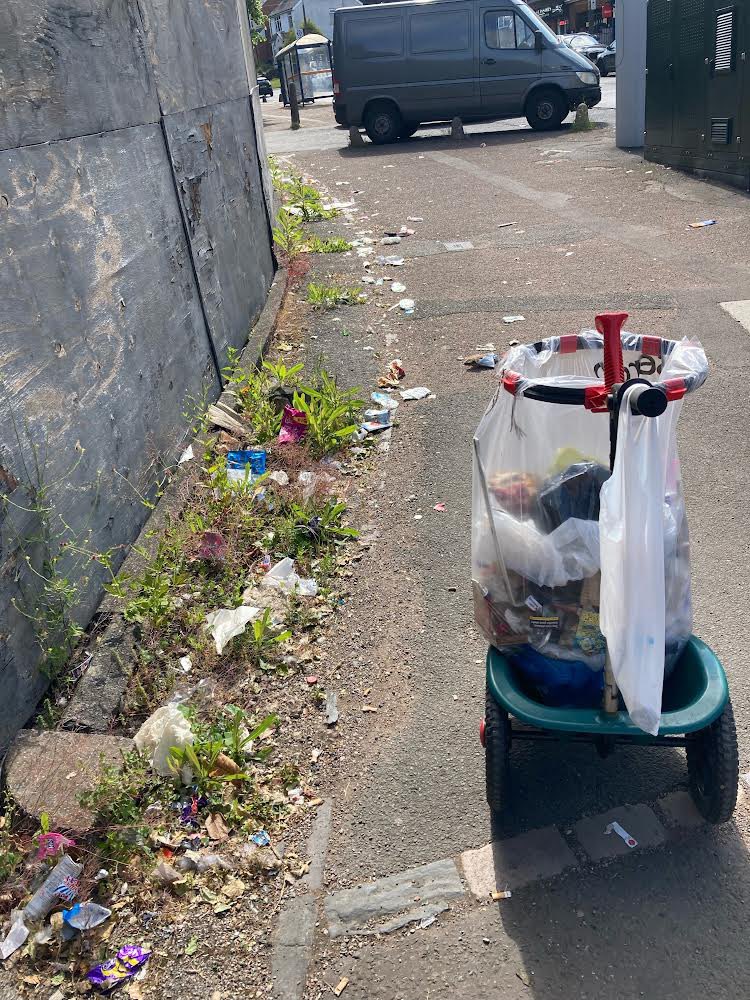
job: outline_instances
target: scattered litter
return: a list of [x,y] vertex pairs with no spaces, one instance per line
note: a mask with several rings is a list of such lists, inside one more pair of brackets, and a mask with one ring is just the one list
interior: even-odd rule
[[194,458],[194,454],[192,444],[191,444],[182,452],[178,460],[178,465],[186,463]]
[[490,894],[493,901],[498,901],[502,899],[512,898],[512,892],[509,890],[504,890],[502,891],[494,891]]
[[361,426],[362,431],[369,433],[376,433],[388,429],[391,425],[391,408],[385,408],[380,410],[368,409],[363,412],[364,420]]
[[379,378],[379,386],[382,388],[394,388],[398,386],[399,381],[405,377],[405,371],[401,359],[395,359],[390,362],[386,375]]
[[260,609],[256,607],[249,607],[242,605],[234,609],[223,608],[207,614],[205,628],[210,631],[214,639],[217,652],[220,656],[230,640],[245,631],[246,625],[260,615]]
[[11,926],[9,932],[0,944],[0,959],[5,960],[8,958],[24,944],[29,935],[29,931],[24,922],[24,913],[20,910],[13,910],[11,914]]
[[387,236],[382,237],[380,241],[381,245],[393,245],[401,243],[401,236],[397,235]]
[[349,982],[348,977],[342,977],[339,981],[337,985],[333,990],[334,995],[338,997],[342,994]]
[[195,872],[202,874],[215,868],[219,868],[231,871],[233,867],[229,861],[220,855],[216,854],[201,854],[197,851],[193,850],[186,850],[184,855],[179,858],[176,862],[176,867],[182,872]]
[[435,504],[433,509],[438,512],[445,512],[447,508],[446,507],[446,503],[440,502]]
[[251,840],[257,847],[266,847],[270,845],[271,841],[270,836],[266,830],[261,830],[251,835]]
[[262,448],[253,448],[245,450],[229,451],[226,456],[227,470],[241,471],[244,475],[249,466],[250,477],[257,477],[263,475],[266,470],[266,450]]
[[509,324],[525,320],[525,317],[521,315],[511,315],[507,316],[502,317],[504,323]]
[[399,230],[398,233],[402,238],[414,235],[415,230],[409,228],[404,225],[402,225]]
[[505,228],[516,225],[516,223],[514,222],[505,222],[503,223],[497,224],[497,228]]
[[378,404],[381,409],[394,410],[399,406],[399,402],[393,396],[380,392],[372,392],[371,397],[372,401]]
[[87,974],[89,981],[95,985],[110,989],[126,979],[132,977],[141,966],[148,960],[150,953],[140,946],[126,945],[118,951],[116,957],[92,968]]
[[93,902],[76,903],[72,908],[63,913],[63,921],[75,930],[90,930],[104,923],[111,915],[112,911]]
[[262,579],[261,586],[276,588],[287,594],[295,593],[300,596],[307,597],[315,597],[318,592],[317,582],[311,578],[301,578],[294,569],[294,562],[290,557],[285,557],[276,564]]
[[335,724],[338,721],[339,715],[337,704],[337,693],[330,691],[326,693],[326,711],[325,720],[326,724],[330,726]]
[[309,675],[305,677],[306,684],[312,686],[318,683],[318,675]]
[[565,253],[565,257],[570,257],[574,255],[574,253],[573,251],[569,251]]
[[199,546],[197,552],[198,558],[212,562],[223,562],[227,554],[227,543],[221,532],[209,531],[204,531],[201,536]]
[[[174,703],[158,708],[142,725],[134,737],[134,743],[139,753],[148,752],[151,757],[151,765],[158,775],[165,777],[174,777],[174,771],[170,765],[169,752],[171,747],[183,748],[193,742],[193,733],[189,722]],[[190,783],[192,775],[182,774],[184,784]]]
[[698,229],[707,227],[712,226],[717,224],[717,220],[713,219],[709,219],[689,224],[688,228],[693,229]]
[[530,987],[531,985],[531,981],[527,973],[523,970],[515,972],[517,977],[525,986]]
[[406,260],[402,257],[394,255],[385,256],[379,255],[376,259],[377,263],[382,265],[399,266],[403,266]]
[[414,216],[410,216],[406,218],[408,222],[423,222],[424,218],[422,217]]
[[426,387],[416,387],[399,392],[403,400],[419,400],[431,395],[431,390]]
[[300,804],[304,803],[304,795],[301,787],[296,787],[288,790],[287,796],[291,804]]
[[483,368],[494,369],[498,360],[496,353],[482,353],[478,352],[468,356],[464,360],[464,365]]
[[283,409],[281,428],[277,439],[279,444],[288,443],[295,443],[300,441],[305,435],[307,431],[307,418],[305,413],[287,404]]
[[190,656],[185,656],[180,658],[178,662],[181,669],[183,673],[189,673],[192,668],[192,661]]
[[310,760],[312,764],[316,764],[318,761],[322,753],[322,749],[314,748],[311,752]]
[[455,242],[445,242],[444,245],[447,251],[454,251],[454,252],[471,250],[475,248],[472,242],[466,241],[459,241]]
[[172,885],[181,880],[181,874],[173,867],[163,860],[155,868],[152,874],[156,880],[165,885]]
[[406,314],[412,314],[415,309],[415,302],[413,299],[406,298],[399,300],[398,304],[399,308]]
[[436,921],[436,915],[432,914],[421,919],[419,925],[420,929],[426,929],[433,925]]
[[67,855],[63,855],[23,910],[24,917],[33,922],[42,920],[52,908],[58,904],[61,898],[66,899],[72,902],[77,894],[79,886],[78,880],[84,866],[75,862]]
[[414,517],[415,520],[419,520],[423,519],[423,515],[418,513],[419,514],[415,514]]
[[366,704],[362,706],[363,713],[377,713],[378,710],[377,707]]
[[391,291],[395,293],[402,293],[406,291],[406,285],[400,282],[393,282],[391,285]]
[[50,832],[39,836],[39,847],[36,856],[36,860],[46,860],[47,858],[54,857],[69,847],[75,846],[75,841],[57,832]]
[[608,824],[605,830],[605,834],[609,835],[614,832],[625,842],[628,847],[632,849],[638,846],[638,843],[618,822],[614,821],[612,823]]

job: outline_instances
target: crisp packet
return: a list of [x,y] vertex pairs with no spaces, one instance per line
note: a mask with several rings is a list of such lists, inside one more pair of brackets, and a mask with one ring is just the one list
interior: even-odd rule
[[118,951],[116,957],[90,969],[86,976],[90,982],[105,989],[110,989],[134,975],[137,971],[149,958],[151,953],[140,946],[126,945]]
[[281,426],[280,432],[278,436],[278,443],[295,443],[301,440],[305,435],[307,431],[307,417],[304,412],[289,405],[285,405],[283,410]]

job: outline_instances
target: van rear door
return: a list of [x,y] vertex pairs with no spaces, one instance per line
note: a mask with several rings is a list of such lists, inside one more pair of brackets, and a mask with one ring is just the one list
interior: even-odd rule
[[522,114],[524,98],[532,82],[540,77],[542,70],[542,53],[536,49],[533,29],[515,9],[498,4],[480,7],[480,101],[483,115],[514,116]]

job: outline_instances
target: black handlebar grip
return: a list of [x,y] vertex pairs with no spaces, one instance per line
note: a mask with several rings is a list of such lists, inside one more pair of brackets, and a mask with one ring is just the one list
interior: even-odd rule
[[657,417],[665,411],[668,403],[666,392],[658,385],[643,384],[635,386],[629,396],[631,413],[648,417]]

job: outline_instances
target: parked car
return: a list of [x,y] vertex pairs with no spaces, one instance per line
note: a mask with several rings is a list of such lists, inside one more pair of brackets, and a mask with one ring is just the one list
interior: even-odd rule
[[597,58],[596,64],[600,71],[601,76],[606,76],[610,73],[615,72],[616,56],[616,41],[613,41]]
[[265,103],[267,97],[273,97],[273,88],[269,80],[264,76],[257,76],[257,83],[259,91],[259,95]]
[[546,24],[521,0],[505,0],[495,8],[483,0],[406,0],[402,2],[343,7],[334,11],[333,55],[335,119],[341,126],[363,126],[373,143],[384,144],[411,136],[422,124],[446,122],[457,116],[466,122],[525,116],[533,129],[554,129],[583,101],[591,108],[601,100],[598,72],[585,57],[562,44]]
[[580,32],[569,36],[565,36],[565,43],[576,52],[582,55],[595,64],[599,55],[605,51],[605,47],[590,33]]

